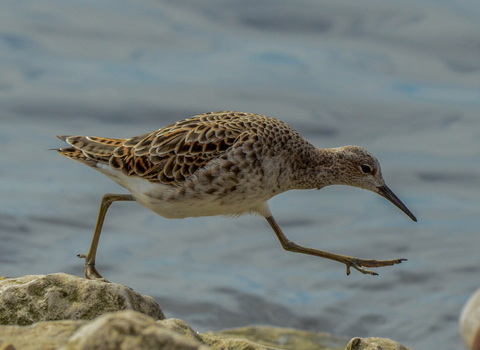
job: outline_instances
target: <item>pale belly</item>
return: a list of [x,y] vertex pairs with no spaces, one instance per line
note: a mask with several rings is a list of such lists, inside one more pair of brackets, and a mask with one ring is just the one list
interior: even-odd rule
[[152,183],[138,177],[129,177],[125,175],[120,171],[105,167],[106,168],[98,167],[97,169],[122,186],[129,190],[133,195],[138,203],[151,210],[161,216],[167,218],[180,218],[223,215],[221,216],[237,216],[247,214],[258,214],[266,217],[271,215],[268,206],[267,202],[273,195],[262,194],[262,191],[245,188],[238,191],[220,195],[212,194],[207,194],[194,189],[183,191],[181,189],[159,183]]
[[202,199],[194,198],[184,198],[177,201],[152,200],[141,195],[134,195],[138,202],[159,215],[168,218],[180,218],[223,215],[221,216],[238,216],[246,214],[257,214],[264,215],[269,212],[267,202],[263,202],[239,201],[234,204],[224,204],[220,198],[206,198]]

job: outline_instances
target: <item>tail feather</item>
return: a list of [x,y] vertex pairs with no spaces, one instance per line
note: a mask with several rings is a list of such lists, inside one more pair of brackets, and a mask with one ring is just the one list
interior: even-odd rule
[[97,161],[88,157],[80,150],[73,147],[69,147],[67,148],[63,148],[57,149],[57,152],[62,155],[72,159],[78,161],[91,167],[96,167]]
[[72,135],[56,135],[57,138],[65,142],[67,142],[67,139]]
[[55,136],[73,147],[61,148],[56,150],[62,155],[90,166],[95,167],[98,162],[109,164],[108,163],[116,148],[122,145],[125,140],[123,139],[113,139],[94,137],[62,135]]

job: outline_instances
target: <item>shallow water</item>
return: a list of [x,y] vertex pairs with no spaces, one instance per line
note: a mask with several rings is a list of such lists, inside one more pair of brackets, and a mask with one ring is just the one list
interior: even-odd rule
[[54,134],[78,134],[125,137],[141,134],[193,115],[215,110],[236,110],[266,114],[288,122],[319,148],[355,144],[365,147],[379,158],[387,183],[420,220],[416,224],[383,198],[359,189],[335,186],[318,191],[294,191],[271,199],[271,210],[287,236],[299,244],[354,256],[379,259],[408,258],[408,263],[379,269],[379,276],[366,276],[354,271],[347,278],[343,264],[285,252],[263,218],[255,217],[166,220],[133,203],[115,203],[109,211],[99,249],[97,268],[111,280],[156,297],[168,317],[183,318],[199,332],[258,323],[329,332],[339,335],[389,337],[415,349],[461,349],[457,317],[470,294],[480,286],[479,194],[480,190],[480,4],[476,1],[359,2],[309,1],[124,1],[70,2],[49,0],[0,3],[0,249],[1,275],[45,274],[59,271],[82,275],[83,263],[74,255],[87,252],[101,196],[107,192],[125,192],[104,176],[47,150],[63,146]]

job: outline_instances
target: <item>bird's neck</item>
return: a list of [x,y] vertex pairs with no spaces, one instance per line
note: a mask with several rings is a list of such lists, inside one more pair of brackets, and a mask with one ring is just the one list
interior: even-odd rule
[[329,185],[342,184],[341,179],[339,179],[339,175],[337,158],[338,150],[337,148],[323,149],[312,148],[296,156],[294,162],[292,165],[292,173],[296,175],[294,177],[295,189],[320,189]]

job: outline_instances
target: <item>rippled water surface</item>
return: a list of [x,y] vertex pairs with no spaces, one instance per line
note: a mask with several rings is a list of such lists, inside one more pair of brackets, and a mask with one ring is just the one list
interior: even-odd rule
[[189,116],[215,110],[239,110],[270,115],[287,122],[318,147],[335,147],[350,144],[364,146],[379,158],[387,183],[420,220],[416,224],[382,197],[358,189],[338,186],[316,191],[292,191],[271,199],[271,210],[287,236],[299,244],[358,257],[382,259],[409,258],[405,264],[379,269],[379,276],[366,276],[354,271],[348,278],[341,263],[284,252],[264,218],[256,217],[166,220],[133,203],[115,203],[108,213],[96,266],[109,279],[155,297],[168,317],[182,318],[200,332],[257,323],[329,332],[339,335],[390,337],[414,349],[461,349],[457,316],[471,293],[480,286],[480,205],[480,3],[476,1],[304,1],[66,1],[44,0],[0,3],[0,275],[15,276],[61,272],[83,275],[83,263],[75,255],[87,252],[101,196],[107,192],[126,192],[106,177],[49,149],[63,146],[55,134],[82,134],[125,138],[147,132]]

